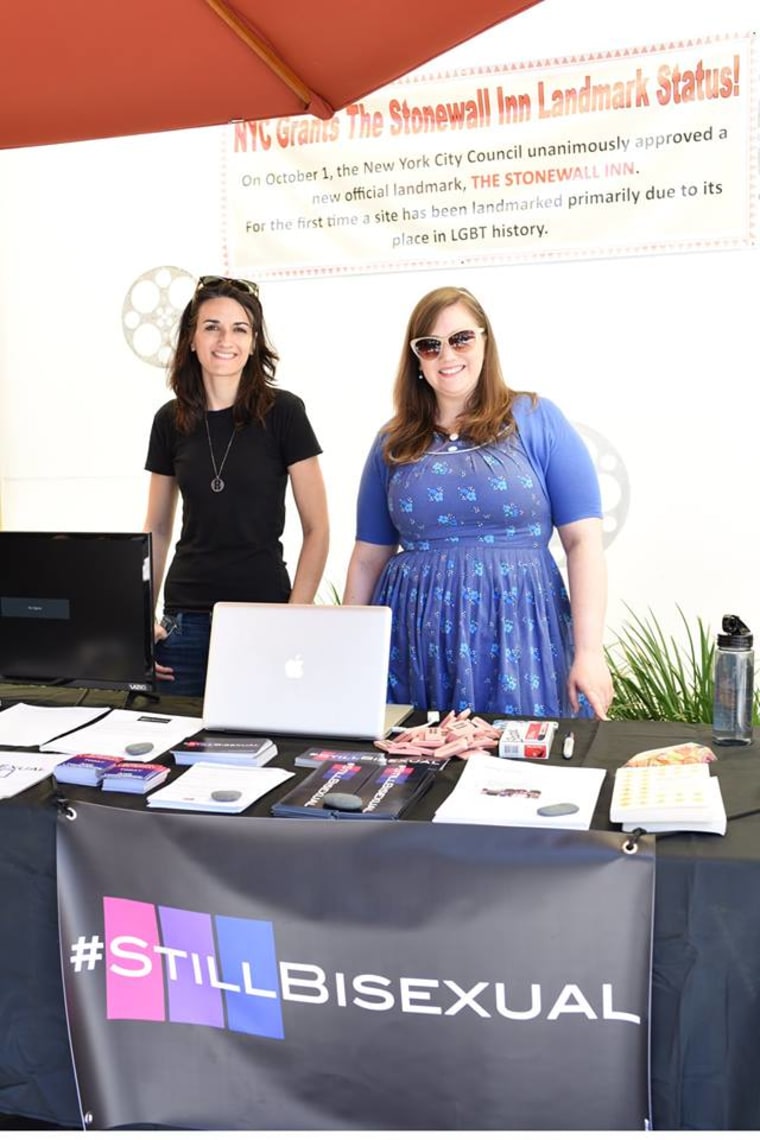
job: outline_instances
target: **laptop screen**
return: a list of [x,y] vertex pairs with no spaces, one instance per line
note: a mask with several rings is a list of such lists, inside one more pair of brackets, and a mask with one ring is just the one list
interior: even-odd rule
[[[386,606],[305,605],[219,602],[213,609],[209,659],[203,706],[203,724],[208,729],[377,740],[386,734],[387,683],[392,611]],[[412,709],[401,705],[397,719],[402,719]]]

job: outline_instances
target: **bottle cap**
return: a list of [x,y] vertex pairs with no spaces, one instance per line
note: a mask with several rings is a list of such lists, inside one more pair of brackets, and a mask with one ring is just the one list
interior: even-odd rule
[[717,643],[720,648],[749,649],[753,647],[753,634],[737,615],[728,614],[723,617],[722,623],[723,633],[717,635]]

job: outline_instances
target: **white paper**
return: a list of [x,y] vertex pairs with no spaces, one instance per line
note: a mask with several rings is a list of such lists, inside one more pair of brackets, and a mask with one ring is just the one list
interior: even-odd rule
[[10,798],[49,777],[61,759],[60,755],[50,756],[34,752],[10,751],[0,750],[0,799]]
[[[435,813],[434,822],[489,824],[516,827],[532,827],[589,830],[606,769],[563,767],[484,755],[468,758],[455,788]],[[539,815],[537,809],[556,804],[574,805],[578,809],[565,815]]]
[[68,733],[83,726],[109,711],[108,707],[84,707],[80,706],[60,707],[47,707],[30,705],[20,702],[0,712],[0,746],[24,748],[41,746],[63,733]]
[[[151,762],[202,728],[202,718],[123,710],[113,710],[98,722],[43,745],[44,751],[65,751],[73,754],[84,753],[101,755],[134,761]],[[129,754],[126,749],[129,744],[149,744],[151,749],[137,755]]]
[[[181,776],[149,795],[147,800],[148,806],[228,813],[239,813],[295,774],[288,771],[276,768],[213,763],[198,761],[185,770]],[[215,792],[230,795],[229,799],[213,797]]]

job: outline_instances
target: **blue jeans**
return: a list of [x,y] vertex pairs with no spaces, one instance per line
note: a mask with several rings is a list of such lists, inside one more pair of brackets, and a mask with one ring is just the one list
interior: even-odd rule
[[155,646],[155,660],[159,664],[171,667],[174,671],[174,681],[157,681],[158,694],[189,696],[203,696],[208,660],[211,620],[211,614],[198,612],[179,612],[163,616],[162,623],[167,630],[167,637],[157,642]]

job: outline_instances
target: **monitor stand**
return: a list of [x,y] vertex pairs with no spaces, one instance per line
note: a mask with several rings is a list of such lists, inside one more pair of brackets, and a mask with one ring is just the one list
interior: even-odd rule
[[130,690],[127,695],[123,708],[127,710],[131,708],[136,698],[144,699],[151,703],[155,704],[159,702],[160,696],[158,693],[138,690]]

